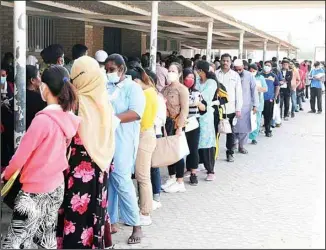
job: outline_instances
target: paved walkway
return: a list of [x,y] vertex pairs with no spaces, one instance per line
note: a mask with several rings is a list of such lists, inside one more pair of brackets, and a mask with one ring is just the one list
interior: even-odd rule
[[[117,248],[241,248],[325,248],[325,115],[309,114],[305,111],[275,130],[273,138],[267,138],[261,135],[257,146],[247,145],[249,155],[236,154],[235,163],[226,163],[225,158],[225,137],[222,137],[220,143],[221,147],[220,158],[216,164],[216,181],[212,183],[204,182],[205,174],[200,172],[200,182],[197,187],[187,186],[187,192],[180,194],[162,194],[163,207],[153,213],[153,225],[143,228],[145,236],[141,245],[135,246],[126,246],[126,241],[131,232],[131,228],[121,225],[121,231],[113,237]],[[308,105],[306,101],[304,110],[308,110]]]

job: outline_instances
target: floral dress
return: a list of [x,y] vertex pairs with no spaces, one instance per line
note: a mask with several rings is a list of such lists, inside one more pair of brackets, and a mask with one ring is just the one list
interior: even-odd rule
[[71,145],[71,156],[69,162],[70,168],[65,171],[65,191],[64,200],[59,212],[57,234],[57,239],[58,249],[103,249],[112,246],[109,217],[107,211],[108,202],[107,189],[108,171],[103,172],[90,157],[84,147],[80,138],[77,134],[73,139]]

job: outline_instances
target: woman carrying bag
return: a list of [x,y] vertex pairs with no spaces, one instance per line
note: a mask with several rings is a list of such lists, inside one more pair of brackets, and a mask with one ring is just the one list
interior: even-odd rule
[[47,107],[38,113],[33,120],[31,125],[22,139],[20,145],[5,171],[3,179],[8,180],[13,176],[20,172],[20,176],[19,180],[22,186],[15,200],[12,218],[7,234],[2,245],[2,249],[31,249],[33,240],[43,248],[52,249],[57,249],[57,244],[55,234],[55,229],[58,211],[63,200],[64,196],[64,178],[63,171],[69,167],[66,156],[66,152],[72,138],[76,133],[81,119],[76,116],[70,111],[74,109],[77,98],[74,89],[70,83],[68,72],[62,66],[52,66],[43,72],[40,90],[42,99],[47,102]]
[[[168,135],[182,135],[186,122],[189,111],[189,92],[187,88],[182,84],[182,66],[179,64],[174,62],[170,64],[168,71],[168,86],[164,87],[162,91],[163,96],[167,99],[167,114],[166,129]],[[161,187],[166,193],[186,192],[183,179],[184,175],[184,159],[181,160],[172,165],[168,167],[170,177],[166,183]]]

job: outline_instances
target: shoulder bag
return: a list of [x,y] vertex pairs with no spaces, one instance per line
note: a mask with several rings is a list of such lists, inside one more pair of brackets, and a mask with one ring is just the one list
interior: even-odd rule
[[[232,133],[232,128],[230,123],[229,120],[226,115],[222,117],[224,118],[222,119],[220,119],[218,127],[218,132],[224,134],[228,134]],[[224,104],[225,112],[226,114],[226,107]]]

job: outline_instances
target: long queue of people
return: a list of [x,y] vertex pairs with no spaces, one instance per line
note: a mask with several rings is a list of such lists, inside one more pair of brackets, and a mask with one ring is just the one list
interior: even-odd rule
[[[315,62],[314,69],[310,70],[307,61],[300,64],[285,57],[280,65],[272,61],[266,61],[263,65],[234,58],[225,53],[212,64],[198,55],[190,59],[179,56],[175,53],[163,59],[161,53],[157,54],[156,73],[150,70],[148,53],[139,58],[128,58],[118,54],[109,55],[103,50],[97,51],[94,58],[87,55],[87,47],[79,44],[72,48],[72,61],[66,63],[62,45],[54,44],[41,51],[43,62],[39,64],[35,57],[29,56],[26,68],[26,131],[15,154],[13,147],[13,57],[6,53],[1,73],[1,94],[2,178],[5,183],[18,181],[21,185],[12,204],[13,214],[7,235],[3,239],[2,248],[7,249],[31,248],[32,244],[51,249],[113,248],[112,236],[119,231],[118,222],[133,227],[128,244],[139,244],[143,236],[141,227],[152,225],[153,211],[161,207],[160,195],[162,191],[169,193],[186,192],[185,179],[189,177],[189,185],[199,185],[197,174],[199,165],[203,164],[207,172],[206,182],[214,181],[216,160],[219,154],[219,140],[221,132],[226,134],[226,161],[235,162],[235,151],[244,154],[249,154],[245,146],[250,138],[252,144],[257,144],[262,122],[267,137],[272,137],[272,128],[276,127],[302,109],[301,103],[307,83],[311,81],[311,112],[316,112],[315,103],[317,98],[318,113],[322,113],[321,94],[325,74],[320,62]],[[152,167],[152,160],[159,138],[185,135],[189,153],[168,167],[169,179],[162,185],[159,167]],[[137,193],[133,179],[138,183]],[[161,155],[166,159],[170,155]]]

